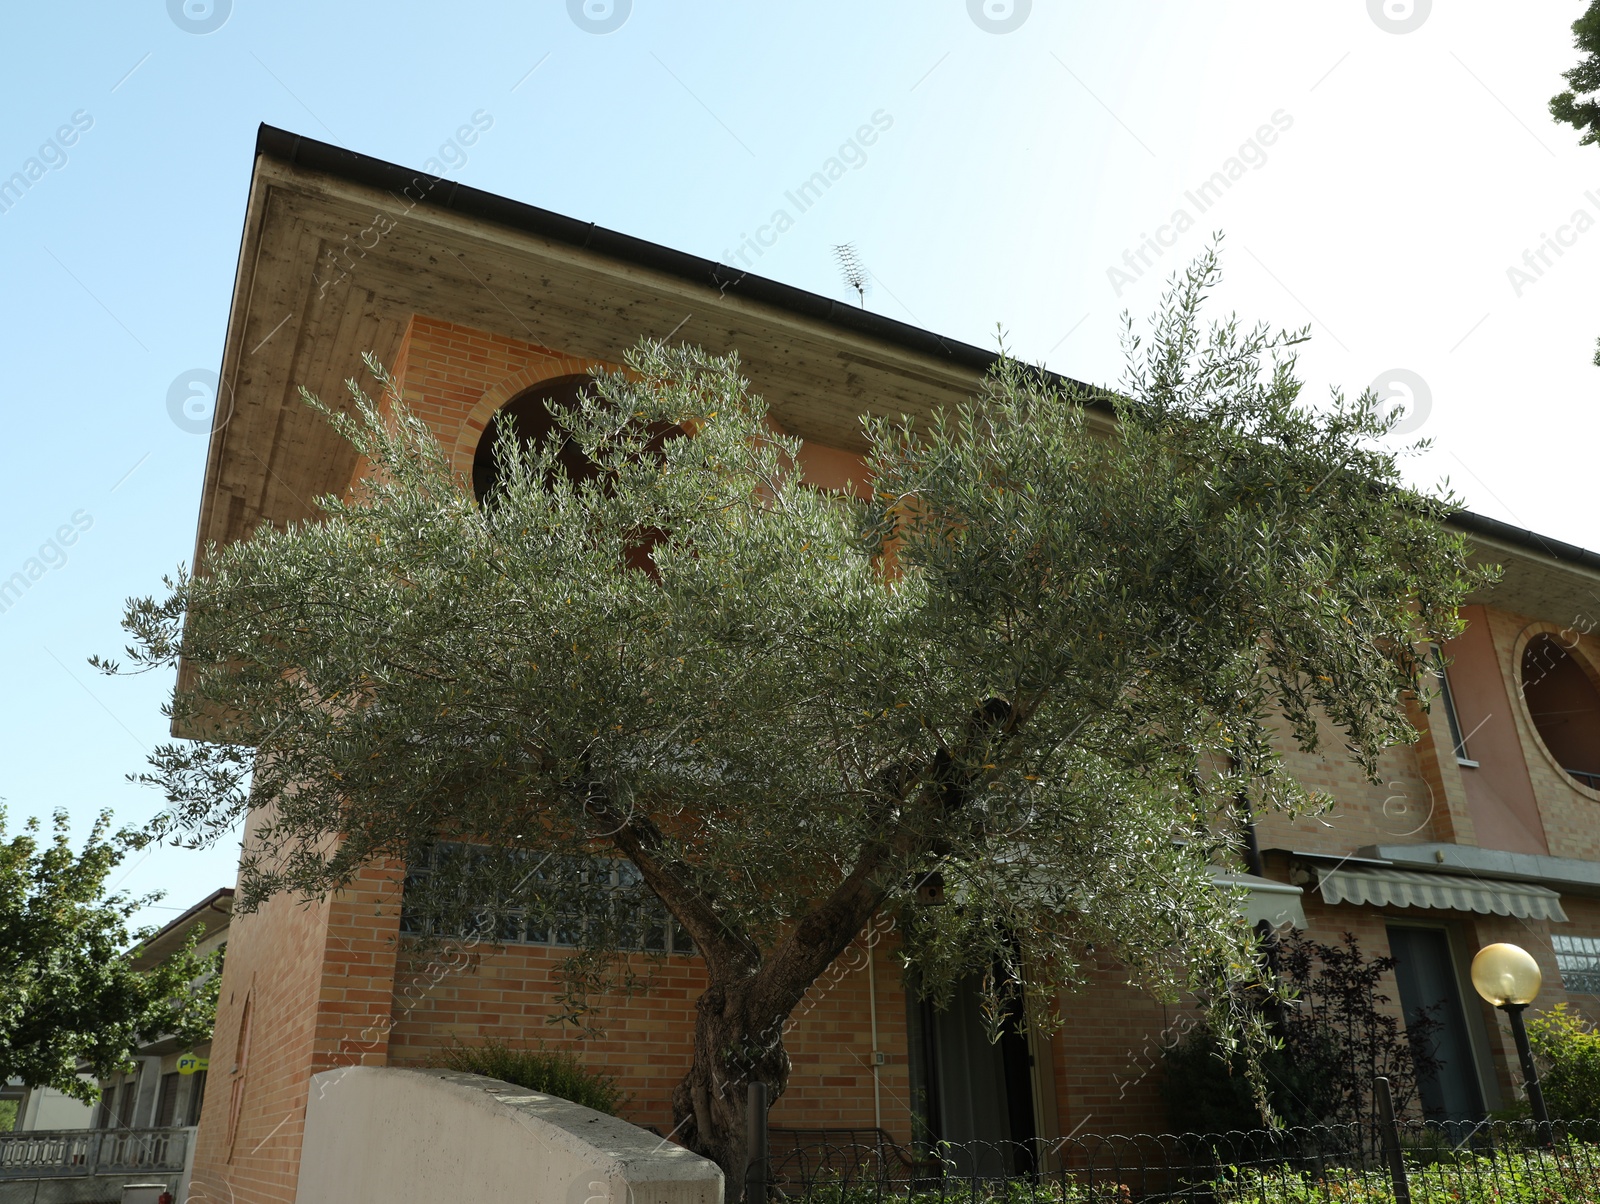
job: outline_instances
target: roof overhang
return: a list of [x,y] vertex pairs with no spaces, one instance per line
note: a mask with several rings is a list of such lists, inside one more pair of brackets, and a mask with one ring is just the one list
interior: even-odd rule
[[[197,533],[195,563],[208,543],[237,541],[264,523],[278,526],[315,517],[317,497],[345,489],[355,467],[353,450],[298,396],[302,387],[335,407],[346,404],[345,380],[360,374],[363,352],[392,365],[408,320],[418,314],[521,340],[583,359],[615,363],[642,338],[671,336],[718,353],[738,351],[746,375],[788,433],[838,448],[860,451],[862,414],[923,415],[968,399],[997,356],[989,351],[727,266],[267,126],[260,127],[224,348]],[[1451,523],[1469,534],[1479,558],[1506,565],[1506,580],[1493,590],[1494,604],[1542,616],[1576,614],[1600,592],[1600,556],[1464,512]]]
[[1502,566],[1503,580],[1470,600],[1550,622],[1569,622],[1577,626],[1600,605],[1600,554],[1488,517],[1463,511],[1451,517],[1450,525],[1465,533],[1477,562]]
[[645,336],[674,337],[718,353],[738,351],[746,375],[788,433],[850,451],[862,449],[862,414],[927,414],[971,397],[995,353],[736,269],[263,125],[259,134],[223,357],[196,547],[240,539],[265,521],[277,525],[312,517],[316,497],[345,487],[354,466],[353,452],[298,396],[302,386],[335,407],[345,401],[344,381],[362,373],[361,355],[369,351],[389,365],[412,314],[453,322],[587,359],[615,363]]
[[231,921],[234,892],[233,887],[223,887],[215,890],[163,926],[141,945],[132,951],[133,962],[141,969],[158,964],[180,948],[196,924],[204,924],[207,936],[214,936],[227,930]]

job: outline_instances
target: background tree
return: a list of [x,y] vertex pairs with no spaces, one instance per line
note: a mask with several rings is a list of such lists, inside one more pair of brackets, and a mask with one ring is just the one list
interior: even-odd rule
[[150,971],[135,970],[128,955],[157,930],[128,931],[128,917],[160,896],[105,895],[105,877],[140,840],[126,830],[109,836],[110,814],[101,813],[80,855],[71,848],[66,812],[55,813],[53,840],[41,847],[38,819],[29,820],[24,831],[5,841],[4,810],[0,810],[0,1055],[0,1080],[19,1076],[27,1087],[52,1087],[84,1102],[95,1100],[98,1088],[78,1077],[81,1069],[103,1079],[129,1064],[137,1046],[168,1033],[191,1045],[210,1038],[218,985],[215,973],[195,988],[215,963],[193,955],[194,936],[183,949]]
[[[1572,26],[1576,47],[1585,55],[1576,66],[1563,74],[1571,87],[1551,99],[1549,107],[1552,115],[1557,122],[1569,124],[1583,133],[1580,144],[1600,143],[1600,77],[1600,0],[1592,0],[1587,10]],[[1595,364],[1600,367],[1600,343],[1596,344]]]
[[[1306,748],[1331,735],[1371,774],[1384,747],[1413,739],[1404,697],[1430,672],[1417,650],[1458,632],[1457,606],[1477,581],[1443,519],[1452,503],[1404,488],[1371,396],[1302,405],[1289,336],[1199,320],[1217,265],[1209,253],[1175,284],[1146,341],[1129,332],[1126,388],[1101,399],[1003,358],[973,402],[926,421],[867,421],[869,493],[819,491],[800,480],[797,440],[776,436],[733,359],[647,342],[561,417],[560,437],[524,445],[502,432],[499,483],[480,507],[429,433],[393,396],[374,404],[351,382],[355,411],[328,415],[374,469],[349,498],[323,498],[321,520],[205,550],[202,573],[169,581],[170,595],[130,604],[133,666],[186,666],[171,714],[217,742],[163,746],[148,776],[171,800],[160,830],[203,842],[256,810],[241,868],[244,910],[279,891],[321,895],[383,856],[432,869],[407,893],[414,928],[442,932],[524,916],[575,934],[569,1003],[605,986],[619,947],[639,946],[636,903],[653,892],[694,940],[709,981],[697,1004],[692,1067],[674,1093],[675,1135],[742,1179],[744,1084],[787,1084],[784,1021],[821,974],[879,911],[901,917],[902,954],[934,997],[980,974],[996,1029],[1020,991],[1039,1001],[1082,981],[1090,947],[1163,996],[1255,973],[1253,939],[1206,867],[1234,855],[1233,800],[1246,789],[1262,808],[1311,804],[1274,750],[1281,731]],[[917,906],[935,874],[947,905]]]

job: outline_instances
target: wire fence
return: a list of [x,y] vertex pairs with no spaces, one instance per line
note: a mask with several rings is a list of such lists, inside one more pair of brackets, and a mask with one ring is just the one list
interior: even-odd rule
[[[878,1130],[770,1130],[766,1188],[767,1200],[830,1204],[1135,1204],[1186,1201],[1214,1204],[1299,1204],[1314,1201],[1396,1204],[1555,1204],[1600,1202],[1600,1123],[1535,1125],[1531,1122],[1402,1123],[1391,1126],[1375,1123],[1209,1134],[1081,1136],[1055,1141],[900,1145]],[[759,1202],[761,1175],[755,1174],[749,1204]]]

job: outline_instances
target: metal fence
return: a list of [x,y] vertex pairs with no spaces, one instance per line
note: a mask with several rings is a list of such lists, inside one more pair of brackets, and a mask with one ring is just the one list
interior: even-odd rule
[[[770,1131],[766,1180],[768,1199],[819,1204],[1155,1204],[1166,1200],[1214,1204],[1307,1204],[1311,1201],[1371,1204],[1559,1204],[1600,1202],[1600,1125],[1502,1122],[1345,1125],[1213,1134],[1082,1136],[1057,1141],[899,1145],[879,1131]],[[752,1178],[751,1202],[761,1200],[759,1170]]]
[[0,1179],[74,1177],[131,1172],[183,1172],[194,1129],[177,1127],[153,1129],[98,1130],[60,1130],[0,1133]]

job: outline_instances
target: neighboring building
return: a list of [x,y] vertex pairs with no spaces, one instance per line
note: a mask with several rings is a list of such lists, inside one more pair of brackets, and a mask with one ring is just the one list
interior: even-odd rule
[[[175,1038],[160,1038],[136,1050],[133,1071],[100,1081],[100,1102],[86,1105],[50,1087],[22,1092],[16,1131],[97,1129],[120,1130],[196,1126],[205,1092],[210,1042],[191,1048],[181,1048]],[[197,927],[204,927],[195,949],[203,957],[226,946],[234,889],[226,887],[216,890],[164,926],[133,954],[133,964],[139,969],[151,969],[180,949]]]
[[[259,136],[202,501],[198,542],[240,540],[259,525],[313,519],[310,499],[350,487],[356,456],[296,395],[301,386],[332,400],[369,349],[391,369],[409,406],[430,425],[466,479],[493,416],[537,387],[541,394],[620,358],[641,336],[674,334],[719,353],[734,350],[782,429],[804,440],[803,469],[820,488],[863,479],[858,415],[867,408],[920,414],[970,397],[993,355],[826,298],[263,126]],[[1482,943],[1511,939],[1533,951],[1547,974],[1540,1006],[1568,999],[1594,1017],[1600,967],[1600,641],[1588,635],[1600,597],[1600,556],[1464,513],[1456,519],[1481,559],[1506,565],[1505,580],[1467,608],[1468,630],[1450,649],[1453,707],[1416,715],[1422,742],[1388,752],[1376,787],[1337,755],[1289,755],[1292,770],[1339,802],[1334,817],[1261,823],[1251,914],[1300,923],[1325,942],[1351,930],[1367,950],[1400,958],[1396,995],[1407,1009],[1438,1004],[1447,1069],[1426,1100],[1436,1115],[1474,1115],[1509,1100],[1516,1078],[1507,1030],[1465,985],[1464,964]],[[564,1041],[545,1022],[561,947],[539,931],[507,946],[466,948],[445,965],[409,966],[401,924],[402,869],[374,866],[352,890],[320,902],[278,898],[234,922],[214,1041],[222,1052],[201,1118],[195,1182],[241,1202],[294,1200],[310,1075],[339,1065],[419,1065],[457,1040]],[[1102,966],[1092,989],[1060,1002],[1068,1026],[1052,1040],[1010,1034],[994,1047],[983,1041],[970,998],[939,1014],[909,998],[888,935],[863,945],[838,982],[816,988],[788,1038],[794,1074],[773,1122],[796,1126],[880,1128],[908,1140],[916,1116],[946,1140],[1164,1128],[1167,1119],[1157,1055],[1182,1020]],[[670,1129],[670,1091],[686,1069],[700,964],[664,928],[654,990],[606,1008],[607,1036],[573,1044],[589,1066],[615,1074],[632,1096],[629,1118]]]

